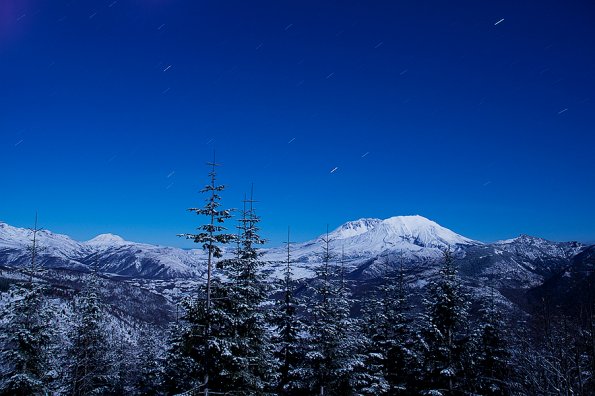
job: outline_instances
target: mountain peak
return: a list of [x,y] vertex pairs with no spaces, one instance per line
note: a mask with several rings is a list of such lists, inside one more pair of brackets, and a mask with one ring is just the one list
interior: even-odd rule
[[550,242],[542,238],[533,236],[526,234],[520,234],[519,236],[514,238],[503,240],[502,240],[495,242],[495,244],[500,245],[504,245],[518,243],[531,244],[545,242],[547,243]]
[[383,220],[375,218],[362,218],[360,219],[346,222],[334,230],[329,234],[330,239],[336,240],[345,239],[359,235],[369,231],[378,225]]
[[383,220],[376,228],[380,234],[388,236],[392,239],[399,239],[404,242],[412,243],[419,246],[443,248],[460,244],[476,244],[479,243],[456,233],[420,215],[409,215],[407,216],[396,216]]
[[458,234],[420,215],[410,215],[406,216],[395,216],[382,220],[374,218],[365,218],[345,223],[328,235],[334,246],[341,245],[345,252],[357,254],[363,252],[375,252],[379,253],[388,249],[419,251],[424,248],[441,249],[458,245],[474,245],[482,243]]
[[125,245],[130,243],[126,241],[121,237],[110,233],[104,233],[106,234],[101,234],[88,241],[85,242],[85,244],[93,246],[120,246]]
[[406,225],[410,227],[416,228],[423,227],[439,226],[438,224],[431,220],[427,218],[420,215],[404,215],[402,216],[394,216],[383,220],[383,222]]

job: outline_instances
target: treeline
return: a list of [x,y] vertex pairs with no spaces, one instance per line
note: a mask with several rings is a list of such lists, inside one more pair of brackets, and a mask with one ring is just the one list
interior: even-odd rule
[[[147,326],[134,334],[115,332],[102,306],[97,281],[90,281],[75,299],[65,334],[56,334],[51,324],[59,313],[49,304],[42,286],[30,279],[11,291],[13,297],[2,312],[2,352],[0,392],[7,395],[63,394],[68,395],[218,395],[493,395],[532,394],[581,395],[594,394],[595,336],[584,321],[560,320],[550,308],[527,322],[504,317],[492,291],[472,300],[460,280],[452,254],[446,249],[438,274],[426,287],[421,307],[414,307],[402,268],[375,289],[355,300],[344,274],[341,253],[331,251],[328,235],[322,240],[316,278],[298,287],[293,278],[289,235],[285,273],[280,281],[273,282],[265,276],[259,248],[262,243],[252,193],[245,201],[237,222],[237,232],[231,233],[225,226],[233,213],[220,207],[222,186],[216,185],[214,164],[210,183],[203,190],[207,197],[204,207],[189,209],[208,220],[192,234],[182,234],[202,245],[208,255],[207,282],[182,302],[181,316],[164,335]],[[223,255],[223,246],[233,247],[233,254]],[[35,244],[33,246],[31,271],[35,271]]]

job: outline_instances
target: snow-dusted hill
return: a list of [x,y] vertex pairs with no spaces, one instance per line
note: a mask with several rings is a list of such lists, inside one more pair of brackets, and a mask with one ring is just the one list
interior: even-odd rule
[[[65,235],[56,234],[46,230],[42,230],[37,233],[38,259],[43,266],[51,268],[62,268],[78,270],[87,270],[92,266],[97,264],[101,272],[133,277],[163,279],[201,276],[204,271],[204,256],[202,250],[189,250],[145,244],[126,241],[118,236],[110,234],[103,234],[85,242],[78,242]],[[33,236],[32,231],[28,229],[13,227],[5,223],[0,223],[0,264],[19,266],[27,265],[30,261],[30,248]]]

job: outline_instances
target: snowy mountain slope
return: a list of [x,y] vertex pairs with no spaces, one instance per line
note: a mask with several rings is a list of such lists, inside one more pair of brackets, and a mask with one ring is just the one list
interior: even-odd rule
[[[437,224],[429,219],[417,215],[392,217],[384,220],[374,219],[362,219],[346,223],[328,234],[330,248],[335,260],[343,260],[347,271],[359,271],[363,277],[371,277],[380,276],[387,271],[394,268],[394,261],[397,257],[407,263],[434,262],[442,256],[442,251],[449,246],[453,250],[459,250],[466,246],[481,245],[481,242],[471,240]],[[319,262],[325,234],[316,239],[304,243],[292,245],[291,250],[292,258],[296,263],[297,277],[306,277],[312,275],[313,263]],[[274,262],[286,260],[286,249],[282,248],[267,249],[264,259]],[[388,260],[379,258],[391,256]],[[367,267],[362,270],[362,265]]]
[[[399,216],[384,220],[364,219],[348,223],[329,233],[330,246],[335,262],[339,261],[344,250],[344,265],[351,279],[365,281],[385,276],[392,273],[402,265],[415,284],[422,285],[435,274],[443,255],[443,250],[448,247],[453,251],[462,276],[472,285],[485,285],[513,289],[527,289],[540,284],[568,264],[572,258],[585,247],[577,242],[553,242],[538,238],[522,235],[516,238],[491,244],[486,244],[464,237],[421,216]],[[292,245],[291,251],[296,278],[308,278],[314,276],[314,270],[320,259],[324,235],[316,239],[302,244]],[[286,249],[269,249],[264,257],[270,261],[277,277],[281,274],[284,268],[281,262],[286,259]],[[360,232],[348,233],[351,228],[359,228]],[[352,224],[363,224],[369,227],[353,227]]]
[[[133,277],[162,279],[200,276],[203,271],[204,256],[201,250],[187,250],[130,242],[118,236],[110,234],[103,234],[85,242],[78,242],[64,235],[56,234],[46,230],[42,230],[37,233],[38,259],[43,266],[51,268],[65,268],[86,271],[96,262],[101,272]],[[0,263],[15,266],[25,266],[30,262],[30,248],[33,236],[32,231],[28,229],[13,227],[4,223],[0,223]]]
[[523,234],[516,238],[504,241],[500,241],[493,244],[495,253],[500,254],[506,252],[512,255],[518,260],[520,264],[526,266],[530,269],[544,275],[548,276],[558,271],[567,264],[569,260],[583,249],[585,246],[577,242],[554,242],[539,238],[526,235]]
[[558,272],[541,285],[530,291],[529,296],[531,302],[537,306],[542,307],[545,300],[552,306],[560,307],[566,312],[578,315],[584,314],[584,308],[592,306],[593,300],[593,295],[595,280],[595,244],[586,248],[578,254],[573,257],[569,265]]
[[[494,244],[478,244],[458,245],[454,250],[455,259],[460,273],[471,284],[514,289],[527,289],[540,284],[569,264],[573,257],[586,247],[576,242],[553,242],[537,238],[529,238],[524,236],[515,239],[504,245],[498,243]],[[393,251],[389,254],[377,257],[362,264],[353,274],[360,278],[371,278],[389,273],[402,264],[407,271],[418,271],[421,278],[427,277],[428,272],[436,269],[442,258],[439,250],[434,256],[427,254],[423,256],[412,252],[402,251]]]
[[[37,234],[37,241],[39,246],[43,246],[44,252],[61,257],[68,258],[76,256],[83,248],[81,243],[75,241],[65,235],[53,233],[47,230],[40,230]],[[20,250],[25,250],[31,246],[34,232],[29,229],[13,227],[5,223],[0,223],[0,246],[3,248],[10,248]]]
[[329,233],[329,238],[333,240],[342,240],[359,235],[367,232],[376,227],[383,220],[375,218],[364,218],[357,220],[353,221],[349,221],[340,226],[336,229]]
[[535,287],[556,274],[570,263],[573,257],[586,247],[578,242],[553,242],[544,239],[523,235],[516,238],[485,245],[471,247],[466,249],[465,256],[459,260],[460,269],[462,274],[490,284],[494,286],[514,289]]
[[157,279],[184,278],[199,276],[204,272],[204,253],[200,250],[189,250],[135,243],[128,243],[120,246],[107,247],[102,246],[99,251],[95,252],[83,260],[88,263],[92,263],[97,257],[101,271],[125,276]]

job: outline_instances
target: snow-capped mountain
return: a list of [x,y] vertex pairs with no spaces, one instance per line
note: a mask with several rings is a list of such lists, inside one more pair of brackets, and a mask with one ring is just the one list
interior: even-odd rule
[[[126,241],[117,235],[109,234],[103,234],[85,242],[78,242],[65,235],[57,234],[46,230],[42,230],[37,233],[38,260],[43,266],[51,268],[62,268],[87,271],[92,266],[97,264],[100,270],[105,273],[134,277],[162,279],[182,277],[193,277],[202,275],[204,258],[202,250],[189,250],[145,244]],[[19,266],[27,265],[30,261],[30,249],[34,233],[28,229],[13,227],[5,223],[0,223],[0,264]]]
[[109,233],[105,234],[101,234],[92,239],[85,242],[86,245],[96,247],[94,248],[103,249],[112,248],[118,246],[123,246],[131,244],[131,242],[125,241],[122,237],[112,234]]
[[[483,244],[462,236],[422,216],[396,216],[384,220],[376,219],[362,219],[346,223],[334,230],[328,234],[330,249],[336,261],[342,259],[347,270],[353,271],[359,268],[362,276],[372,277],[381,275],[395,266],[396,260],[403,260],[407,263],[433,262],[441,257],[444,249],[449,248],[455,251],[459,251],[465,247]],[[314,268],[313,263],[319,262],[323,242],[327,235],[325,234],[313,240],[304,243],[292,245],[291,250],[292,257],[296,262],[298,276],[310,276]],[[269,249],[264,257],[271,262],[286,260],[286,248]]]
[[474,241],[453,232],[422,216],[417,215],[415,216],[402,216],[392,217],[379,222],[373,227],[366,231],[348,238],[349,244],[353,247],[357,246],[359,250],[374,252],[381,252],[388,249],[395,249],[399,250],[408,249],[415,249],[413,246],[420,248],[434,248],[443,249],[447,247],[455,248],[458,245],[469,245],[480,244],[480,242]]
[[[329,232],[307,242],[292,244],[290,249],[294,267],[294,273],[297,278],[311,278],[320,259],[324,240],[328,238],[334,263],[341,261],[352,279],[366,280],[384,276],[402,265],[409,271],[423,277],[435,270],[445,248],[449,248],[454,252],[463,273],[478,279],[494,279],[500,284],[507,287],[529,287],[537,284],[569,263],[570,259],[584,248],[581,244],[552,242],[524,235],[513,239],[487,244],[467,238],[419,215],[411,216],[397,216],[386,219],[366,218],[348,222]],[[205,255],[201,249],[189,250],[131,242],[112,234],[103,234],[84,242],[75,241],[67,236],[43,230],[38,233],[39,262],[48,267],[88,271],[96,262],[102,272],[134,278],[159,279],[188,278],[201,277],[205,271]],[[0,264],[23,266],[29,263],[32,231],[0,223]],[[287,252],[285,247],[265,249],[263,259],[268,262],[268,271],[280,277]]]

